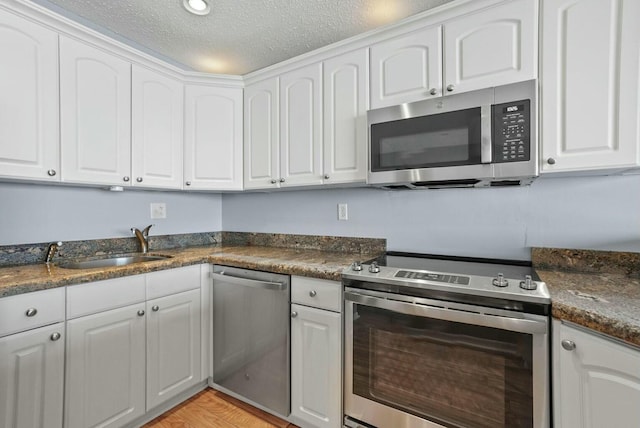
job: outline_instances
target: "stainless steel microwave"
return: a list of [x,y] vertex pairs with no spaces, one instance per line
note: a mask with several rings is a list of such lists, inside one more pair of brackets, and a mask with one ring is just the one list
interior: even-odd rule
[[369,165],[367,182],[375,186],[392,188],[485,187],[529,184],[538,176],[537,111],[537,85],[535,80],[523,82],[373,110],[367,111],[369,142]]

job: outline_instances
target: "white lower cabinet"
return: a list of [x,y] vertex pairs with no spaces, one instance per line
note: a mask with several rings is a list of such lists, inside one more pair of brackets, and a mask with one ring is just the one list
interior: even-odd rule
[[0,338],[0,428],[62,428],[64,367],[64,322]]
[[147,302],[147,409],[150,409],[177,395],[200,381],[201,358],[200,313],[200,290],[197,289],[152,300]]
[[[341,285],[339,282],[296,277],[292,277],[291,334],[291,418],[293,422],[306,427],[328,428],[341,426],[342,410],[342,313],[326,310],[326,306],[335,307],[334,302],[329,301],[333,296],[341,301]],[[318,308],[305,306],[319,301]],[[331,288],[337,288],[340,292],[332,293]],[[298,293],[302,287],[305,295]],[[317,287],[312,286],[316,283]]]
[[116,427],[138,422],[144,414],[201,382],[201,265],[180,268],[74,286],[67,289],[67,315],[71,319],[67,321],[65,413],[65,428]]
[[637,426],[640,420],[640,349],[624,345],[594,333],[554,320],[553,346],[554,362],[554,427],[559,428],[574,428],[578,427],[593,428],[625,428]]
[[67,359],[65,424],[66,428],[107,427],[119,427],[145,414],[145,303],[132,305],[75,319],[67,322]]

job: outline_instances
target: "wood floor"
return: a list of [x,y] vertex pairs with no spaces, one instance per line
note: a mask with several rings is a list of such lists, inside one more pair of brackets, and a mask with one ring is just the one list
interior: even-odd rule
[[215,390],[208,388],[142,427],[144,428],[279,428],[297,428],[296,426],[234,398]]

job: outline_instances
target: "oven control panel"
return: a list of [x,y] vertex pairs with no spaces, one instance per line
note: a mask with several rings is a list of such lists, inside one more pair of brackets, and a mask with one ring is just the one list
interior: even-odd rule
[[396,278],[401,278],[417,280],[424,280],[429,281],[446,283],[464,285],[468,285],[470,280],[468,276],[447,275],[435,273],[401,270],[399,270],[395,275]]
[[492,105],[493,129],[493,163],[501,163],[525,161],[530,161],[530,119],[531,115],[530,110],[530,100],[523,100],[514,102]]

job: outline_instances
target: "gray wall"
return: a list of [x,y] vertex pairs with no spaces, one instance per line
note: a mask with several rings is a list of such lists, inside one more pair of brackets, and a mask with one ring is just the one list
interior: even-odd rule
[[[525,260],[530,258],[530,246],[640,251],[640,176],[626,176],[538,179],[532,186],[512,188],[427,190],[411,191],[386,191],[374,189],[336,189],[224,195],[222,206],[223,230],[240,231],[377,237],[386,238],[390,250],[455,255],[505,258]],[[349,221],[337,221],[337,203],[348,203]]]
[[[30,243],[123,237],[130,236],[130,227],[142,228],[149,224],[155,224],[151,231],[151,235],[158,235],[217,231],[221,230],[221,196],[217,194],[206,194],[171,192],[127,190],[123,192],[110,192],[102,189],[47,185],[0,183],[0,245],[22,244]],[[167,204],[167,219],[150,219],[150,202],[163,202]]]

